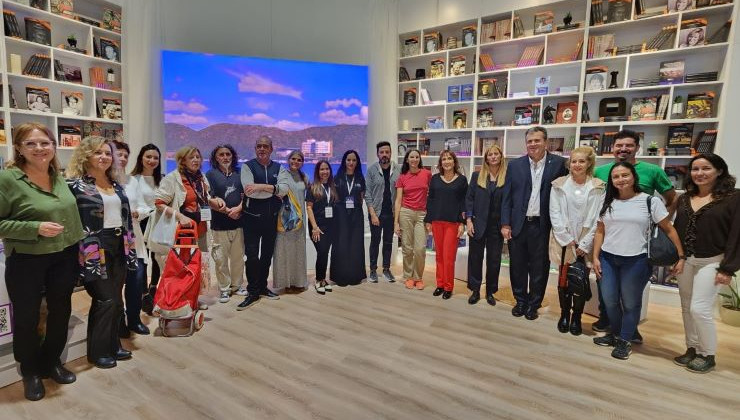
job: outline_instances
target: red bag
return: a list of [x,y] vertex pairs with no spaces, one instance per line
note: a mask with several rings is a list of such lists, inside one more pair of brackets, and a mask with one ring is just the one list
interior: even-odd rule
[[201,286],[201,264],[202,256],[200,250],[196,247],[183,247],[179,249],[172,248],[168,254],[154,300],[155,307],[165,316],[176,317],[188,315],[198,308],[198,297]]

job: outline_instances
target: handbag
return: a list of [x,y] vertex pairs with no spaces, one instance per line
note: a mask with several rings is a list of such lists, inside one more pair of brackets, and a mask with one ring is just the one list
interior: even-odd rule
[[587,265],[584,257],[578,256],[574,262],[570,263],[565,263],[565,259],[566,247],[562,247],[561,262],[559,273],[559,278],[558,287],[567,290],[568,293],[583,297],[585,301],[591,300],[592,295],[589,278],[590,269]]
[[303,215],[302,206],[293,193],[292,190],[288,190],[288,193],[283,198],[278,220],[278,224],[277,228],[278,232],[288,232],[303,228]]
[[169,250],[175,245],[175,233],[177,225],[176,219],[173,214],[169,216],[163,213],[157,221],[151,232],[149,239],[149,246],[152,251],[156,253],[167,254]]
[[650,225],[647,243],[647,249],[648,259],[651,265],[656,266],[671,266],[678,262],[679,258],[678,252],[676,247],[666,234],[653,220],[652,215],[651,202],[653,197],[648,195],[647,202]]

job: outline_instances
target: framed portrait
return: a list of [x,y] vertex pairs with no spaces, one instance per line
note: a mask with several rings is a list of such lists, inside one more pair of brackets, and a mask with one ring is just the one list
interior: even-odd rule
[[585,83],[585,91],[605,90],[607,87],[607,79],[606,72],[593,72],[595,73],[586,74]]
[[113,61],[120,62],[120,49],[119,44],[115,41],[106,38],[100,37],[100,56],[105,59]]
[[668,0],[668,12],[677,12],[689,10],[694,9],[696,6],[695,0]]

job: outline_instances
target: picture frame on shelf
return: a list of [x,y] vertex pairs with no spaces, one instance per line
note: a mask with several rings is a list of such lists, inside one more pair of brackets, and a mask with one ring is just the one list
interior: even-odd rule
[[49,89],[45,87],[26,86],[26,92],[27,106],[29,110],[38,112],[51,113],[51,107],[49,93]]
[[436,52],[441,50],[442,38],[441,34],[438,32],[431,32],[424,35],[424,52],[429,53]]
[[478,81],[478,91],[477,96],[478,100],[484,100],[493,99],[494,95],[493,85],[494,83],[493,79],[483,79]]
[[120,62],[120,47],[117,41],[102,37],[99,38],[100,48],[100,57],[111,61]]
[[600,67],[598,68],[586,69],[584,89],[586,91],[590,91],[607,90],[607,69]]
[[51,33],[52,27],[49,21],[31,17],[25,17],[26,40],[32,42],[44,45],[51,46]]
[[67,115],[71,115],[78,116],[83,115],[84,103],[84,96],[82,92],[61,91],[62,114]]
[[549,94],[549,89],[551,78],[551,76],[540,76],[535,78],[535,95],[540,96]]
[[121,101],[116,98],[102,98],[102,118],[106,119],[117,120],[122,120],[122,110]]
[[681,28],[679,33],[678,48],[682,48],[693,47],[706,44],[706,40],[707,36],[706,32],[707,26],[707,20],[702,18],[686,20],[681,22]]
[[667,4],[667,8],[669,13],[680,12],[695,9],[696,5],[696,0],[668,0]]
[[473,25],[463,27],[462,32],[462,47],[470,47],[476,45],[477,31],[477,27]]
[[571,124],[576,122],[577,118],[577,114],[578,102],[574,101],[569,101],[567,102],[561,102],[557,104],[556,119],[556,124]]
[[463,110],[453,110],[453,128],[458,129],[463,129],[467,128],[467,110],[461,109]]
[[450,57],[450,76],[458,76],[466,74],[466,59],[464,55],[458,55],[456,56]]

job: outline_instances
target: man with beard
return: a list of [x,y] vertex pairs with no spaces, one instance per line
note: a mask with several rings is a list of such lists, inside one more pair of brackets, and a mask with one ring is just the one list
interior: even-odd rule
[[[627,161],[633,165],[638,176],[639,189],[643,192],[652,196],[657,191],[664,199],[666,208],[673,214],[676,201],[676,193],[670,180],[663,169],[659,166],[651,163],[636,160],[636,155],[639,149],[639,134],[630,130],[622,130],[615,135],[612,150],[615,158],[615,162],[596,167],[594,176],[608,183],[609,174],[614,163]],[[599,320],[591,325],[594,331],[603,332],[608,330],[610,324],[602,296],[600,283],[596,282],[599,286],[598,290],[599,304]],[[637,329],[632,343],[642,343],[642,337]]]
[[287,194],[289,174],[280,164],[271,160],[271,155],[273,148],[271,139],[267,136],[261,136],[255,144],[256,157],[242,166],[241,173],[241,181],[244,188],[244,200],[243,204],[244,220],[243,224],[246,261],[247,295],[242,303],[238,305],[237,310],[243,310],[255,303],[263,296],[269,299],[279,299],[278,295],[268,289],[267,283],[277,232],[277,218],[282,202],[282,197]]
[[368,210],[368,215],[370,224],[371,238],[369,251],[370,263],[370,270],[369,281],[374,283],[378,282],[377,269],[379,247],[382,234],[383,268],[383,274],[388,282],[394,282],[395,278],[390,270],[394,223],[393,205],[395,198],[396,191],[394,187],[401,171],[397,163],[391,162],[392,152],[390,143],[386,141],[380,141],[376,146],[378,161],[368,168],[366,181],[367,189],[365,199]]

